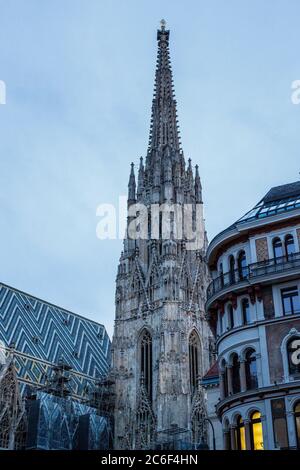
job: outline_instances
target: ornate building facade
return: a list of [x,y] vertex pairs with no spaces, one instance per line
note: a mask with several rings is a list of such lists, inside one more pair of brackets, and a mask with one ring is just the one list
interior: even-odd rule
[[[187,167],[180,142],[169,52],[169,33],[163,20],[157,34],[158,50],[149,144],[145,162],[141,159],[136,183],[133,163],[131,168],[128,190],[128,227],[120,259],[116,283],[116,312],[112,351],[112,373],[115,383],[116,402],[115,411],[115,449],[182,448],[196,448],[206,437],[206,416],[200,379],[211,364],[214,346],[209,327],[205,319],[204,307],[208,277],[207,267],[205,262],[206,236],[202,214],[202,189],[197,165],[194,176],[190,158]],[[165,236],[164,227],[165,220],[160,209],[175,204],[181,209],[185,204],[191,207],[191,223],[170,211],[170,232]],[[178,237],[178,228],[184,233],[187,226],[195,225],[198,232],[202,233],[202,243],[191,250],[186,236]],[[138,215],[146,207],[146,236],[132,237],[130,229],[134,223],[134,215]],[[159,207],[159,214],[155,218],[151,209]]]
[[300,181],[272,188],[255,207],[234,224],[216,236],[208,246],[207,257],[213,279],[208,287],[206,307],[209,321],[216,334],[216,343],[218,359],[220,395],[215,401],[217,414],[222,423],[224,448],[234,450],[293,449],[300,448]]

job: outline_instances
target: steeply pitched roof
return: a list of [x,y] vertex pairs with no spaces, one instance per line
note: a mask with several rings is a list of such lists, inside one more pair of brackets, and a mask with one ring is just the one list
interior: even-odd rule
[[203,381],[205,381],[214,378],[218,378],[219,376],[219,371],[218,362],[216,361],[203,377],[202,380]]

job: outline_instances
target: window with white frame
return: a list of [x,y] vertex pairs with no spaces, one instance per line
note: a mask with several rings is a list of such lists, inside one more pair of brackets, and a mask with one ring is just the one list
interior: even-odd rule
[[298,287],[296,286],[292,286],[294,287],[284,288],[286,289],[281,289],[281,294],[283,313],[285,315],[290,315],[298,313],[300,313],[300,301]]
[[249,324],[251,322],[250,307],[249,300],[246,298],[244,298],[241,303],[242,315],[242,324],[245,325]]

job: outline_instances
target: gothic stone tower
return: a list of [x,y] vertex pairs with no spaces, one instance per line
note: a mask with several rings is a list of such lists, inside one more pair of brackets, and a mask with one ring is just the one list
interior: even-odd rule
[[[116,283],[116,314],[112,358],[112,373],[115,383],[116,402],[115,411],[115,449],[140,449],[168,447],[175,439],[176,445],[194,446],[204,438],[206,431],[202,392],[199,379],[209,367],[212,359],[212,339],[204,315],[205,295],[208,277],[205,261],[206,238],[203,217],[195,221],[196,205],[202,209],[202,189],[197,165],[194,177],[190,158],[187,167],[180,142],[169,52],[169,33],[163,20],[157,34],[158,50],[149,144],[145,165],[141,157],[137,188],[132,164],[128,188],[128,209],[135,204],[143,204],[148,209],[147,224],[148,236],[140,239],[132,239],[127,232],[124,242],[124,250],[121,254]],[[185,239],[176,238],[173,228],[167,238],[163,237],[162,216],[158,217],[158,237],[153,237],[150,213],[150,205],[175,204],[181,207],[188,203],[192,208],[192,224],[197,223],[205,243],[196,249],[189,249]],[[131,214],[128,218],[128,227],[132,219]],[[184,223],[176,218],[175,224]]]

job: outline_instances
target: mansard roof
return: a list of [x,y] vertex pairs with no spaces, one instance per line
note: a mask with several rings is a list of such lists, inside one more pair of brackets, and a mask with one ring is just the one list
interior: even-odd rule
[[237,221],[237,223],[248,221],[255,219],[260,219],[281,213],[289,211],[300,208],[300,181],[296,182],[278,186],[271,188],[261,201],[251,210],[245,214],[242,218]]
[[209,246],[207,254],[210,265],[214,263],[214,259],[213,252],[216,253],[222,244],[232,242],[243,234],[262,226],[281,222],[284,220],[296,217],[300,217],[300,181],[295,182],[273,187],[265,195],[252,209],[234,223],[214,237]]

